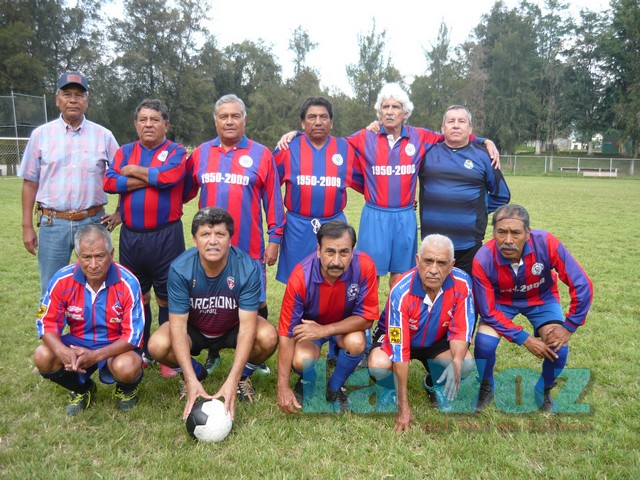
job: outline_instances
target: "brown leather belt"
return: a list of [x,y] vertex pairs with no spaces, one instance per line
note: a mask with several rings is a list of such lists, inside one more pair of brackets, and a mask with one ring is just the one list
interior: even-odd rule
[[86,210],[70,212],[60,212],[52,210],[42,207],[42,215],[75,221],[83,220],[84,219],[95,215],[101,212],[104,212],[104,206],[96,206]]

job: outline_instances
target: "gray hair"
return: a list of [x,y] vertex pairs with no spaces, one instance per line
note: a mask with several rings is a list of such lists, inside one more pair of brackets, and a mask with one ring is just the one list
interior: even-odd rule
[[382,88],[379,93],[374,107],[377,114],[379,115],[380,107],[385,100],[392,98],[397,101],[402,105],[403,110],[406,115],[403,122],[406,124],[413,110],[414,106],[408,95],[398,83],[387,83]]
[[423,239],[419,250],[420,254],[430,246],[437,248],[443,249],[447,251],[449,259],[452,260],[454,259],[454,247],[453,243],[450,238],[444,235],[438,234],[430,234]]
[[170,121],[168,108],[165,103],[158,99],[150,99],[148,98],[143,100],[137,107],[134,114],[134,121],[137,121],[138,115],[140,111],[144,108],[154,110],[160,113],[164,121]]
[[454,110],[464,110],[466,113],[468,117],[469,125],[473,125],[472,120],[472,115],[468,108],[462,105],[451,105],[445,110],[442,123],[444,124],[446,119],[446,115],[449,111]]
[[507,204],[499,207],[494,213],[492,219],[492,225],[495,230],[496,223],[502,220],[507,219],[516,219],[521,220],[524,224],[526,230],[529,231],[530,229],[530,219],[529,215],[527,211],[523,206],[515,204]]
[[233,94],[226,94],[217,100],[214,106],[214,117],[216,114],[217,110],[222,104],[229,103],[238,103],[241,107],[243,118],[246,117],[246,108],[244,103],[237,95]]
[[110,235],[106,228],[100,225],[94,224],[89,224],[84,226],[83,226],[78,230],[74,236],[74,249],[77,256],[80,256],[80,244],[84,242],[88,238],[94,236],[100,236],[104,239],[106,248],[109,253],[113,252],[113,246]]

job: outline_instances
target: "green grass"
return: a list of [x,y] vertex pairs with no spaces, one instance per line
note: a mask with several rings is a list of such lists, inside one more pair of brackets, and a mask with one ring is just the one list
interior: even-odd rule
[[[37,262],[22,246],[20,224],[20,179],[0,177],[0,199],[4,214],[0,223],[1,258],[0,271],[0,393],[4,409],[0,417],[0,477],[12,479],[141,478],[417,478],[636,478],[640,469],[640,416],[638,372],[639,360],[637,326],[640,303],[638,275],[640,183],[636,180],[539,177],[508,177],[514,203],[524,204],[530,211],[533,227],[553,231],[577,258],[594,282],[595,300],[587,322],[572,338],[568,368],[591,368],[591,381],[579,400],[592,406],[589,414],[522,415],[506,414],[491,406],[484,414],[442,414],[430,408],[419,383],[424,373],[421,365],[412,364],[409,391],[415,426],[407,434],[393,434],[394,414],[305,414],[287,417],[276,408],[276,374],[253,378],[260,399],[252,405],[239,405],[232,434],[221,444],[197,444],[190,440],[180,419],[183,404],[177,400],[178,379],[162,380],[157,369],[146,371],[137,408],[127,414],[119,413],[111,396],[112,388],[100,384],[94,406],[74,419],[67,418],[64,411],[68,396],[61,388],[41,378],[34,369],[31,354],[38,344],[34,325],[38,294]],[[499,346],[497,372],[514,367],[539,369],[539,362],[524,349],[504,342]],[[269,269],[269,293],[270,320],[276,322],[284,286],[273,280],[275,268]],[[220,370],[204,382],[209,392],[215,393],[231,363],[231,353],[226,350]],[[347,216],[356,225],[362,199],[357,194],[351,194]],[[196,209],[195,202],[186,206],[185,219],[188,224]],[[275,357],[267,362],[275,370]]]

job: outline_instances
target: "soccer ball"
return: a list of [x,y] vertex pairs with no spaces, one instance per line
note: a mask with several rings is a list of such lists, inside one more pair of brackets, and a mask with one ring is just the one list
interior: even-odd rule
[[186,422],[186,428],[188,433],[197,440],[207,442],[218,442],[224,440],[229,433],[232,427],[232,422],[230,414],[225,412],[223,402],[216,399],[196,402],[188,416]]

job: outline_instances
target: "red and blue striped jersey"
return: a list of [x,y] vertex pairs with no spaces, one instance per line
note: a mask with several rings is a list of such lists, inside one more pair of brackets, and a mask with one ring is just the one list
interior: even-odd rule
[[86,288],[86,278],[78,263],[73,263],[59,270],[52,278],[48,286],[36,323],[39,337],[47,333],[61,335],[66,325],[71,335],[89,342],[102,343],[112,343],[122,338],[135,347],[142,347],[145,318],[141,298],[141,289],[137,279],[130,271],[113,261],[109,268],[104,285],[93,298],[91,290]]
[[501,255],[494,239],[486,243],[477,253],[473,261],[473,287],[476,306],[483,322],[492,327],[508,340],[520,344],[527,338],[521,334],[522,327],[513,323],[496,305],[504,305],[522,308],[544,304],[548,301],[560,302],[557,284],[558,277],[569,287],[570,305],[565,318],[564,327],[572,333],[584,323],[592,302],[593,294],[592,283],[582,268],[558,239],[550,233],[542,230],[531,230],[529,239],[525,244],[520,265],[515,272],[510,261]]
[[[186,149],[181,145],[167,140],[159,146],[153,149],[147,149],[138,141],[123,146],[119,148],[104,177],[103,186],[104,190],[109,193],[120,193],[119,205],[123,223],[129,228],[141,230],[158,228],[180,219],[183,213],[182,199],[183,195],[186,160]],[[121,169],[127,165],[138,165],[148,168],[148,180],[149,186],[131,191],[127,187],[127,177],[120,174]]]
[[[419,171],[427,147],[443,141],[445,136],[427,129],[407,125],[403,125],[400,137],[390,148],[387,132],[381,124],[379,133],[363,129],[346,138],[358,154],[358,160],[354,177],[356,182],[363,183],[365,202],[383,208],[403,208],[413,205]],[[470,134],[470,140],[481,144],[484,139]]]
[[294,269],[287,283],[281,309],[278,330],[279,335],[293,337],[292,331],[303,319],[312,320],[323,325],[339,322],[351,316],[360,316],[372,322],[379,316],[377,277],[375,265],[372,260],[366,253],[355,250],[350,265],[332,285],[323,278],[320,268],[320,261],[315,252],[303,259]]
[[410,349],[429,347],[446,336],[448,341],[455,340],[471,342],[475,324],[475,313],[471,282],[467,273],[454,267],[444,281],[440,291],[430,307],[426,302],[427,294],[423,286],[417,268],[410,270],[393,287],[378,325],[379,330],[385,334],[381,347],[389,356],[393,362],[406,362],[410,360]]
[[270,150],[263,145],[244,136],[239,144],[229,151],[225,151],[218,138],[203,144],[196,148],[187,161],[187,179],[185,183],[185,203],[195,197],[200,189],[199,208],[214,206],[224,208],[233,217],[235,232],[232,238],[232,244],[247,252],[252,258],[262,261],[264,255],[263,222],[261,204],[265,212],[270,242],[280,243],[284,221],[284,210],[278,174]]
[[307,136],[303,134],[298,136],[291,141],[287,150],[277,150],[273,153],[281,184],[285,185],[284,204],[288,211],[307,217],[331,217],[343,211],[347,201],[347,188],[351,187],[362,194],[362,187],[353,183],[353,171],[356,153],[345,139],[330,136],[326,144],[319,149],[312,145]]

